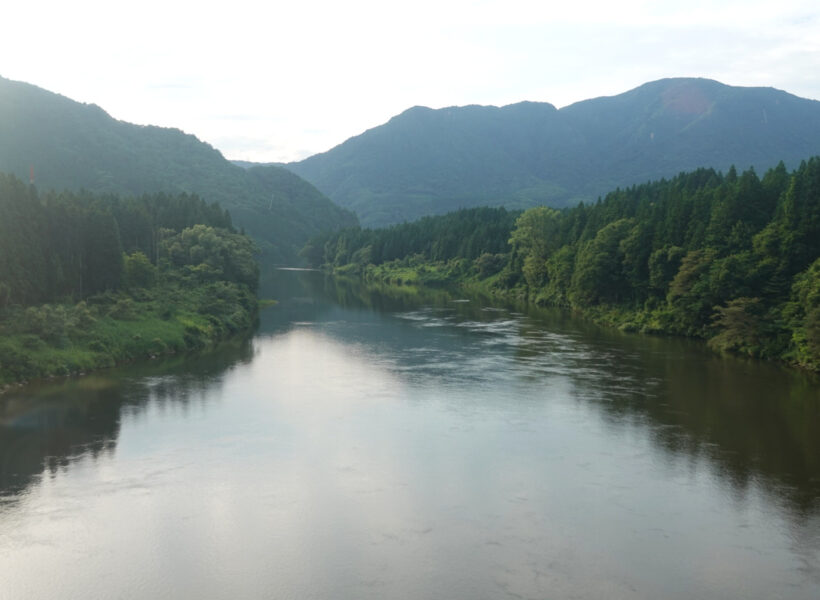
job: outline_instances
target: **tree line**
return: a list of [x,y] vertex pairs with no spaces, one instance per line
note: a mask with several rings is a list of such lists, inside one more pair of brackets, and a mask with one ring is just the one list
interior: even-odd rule
[[259,274],[253,241],[233,229],[230,215],[217,204],[208,204],[194,196],[157,194],[131,198],[95,195],[87,192],[39,195],[36,189],[10,176],[0,175],[0,387],[38,377],[61,376],[113,366],[119,362],[202,348],[228,336],[247,331],[255,321],[258,305],[255,295]]
[[[331,266],[367,261],[375,266],[398,258],[405,261],[412,255],[430,262],[451,260],[457,278],[474,277],[496,290],[524,294],[532,301],[594,313],[626,329],[677,334],[707,339],[714,348],[753,356],[779,358],[816,369],[820,368],[820,158],[814,157],[789,174],[782,162],[760,178],[752,168],[739,174],[734,167],[724,174],[704,168],[669,179],[616,190],[594,203],[560,211],[540,206],[520,213],[498,214],[497,229],[489,224],[474,236],[468,223],[479,224],[479,213],[492,219],[491,209],[455,213],[374,232],[350,230],[313,240],[304,253],[316,264]],[[454,242],[449,252],[434,250],[435,241],[425,240],[429,236],[465,236],[473,241],[469,251]],[[404,256],[381,250],[395,247],[407,250]]]
[[[252,263],[252,246],[234,231],[230,215],[216,204],[209,204],[195,196],[158,194],[129,198],[96,195],[86,192],[38,193],[37,189],[12,176],[0,174],[0,309],[16,305],[26,306],[50,302],[77,301],[108,290],[116,290],[126,285],[129,259],[156,265],[165,255],[181,264],[182,259],[178,249],[189,242],[174,237],[196,225],[213,229],[210,235],[222,237],[225,244],[244,245],[247,257]],[[210,260],[218,260],[221,251],[224,256],[232,255],[222,247]],[[229,277],[237,276],[241,268],[231,265],[234,270],[224,274]],[[253,284],[253,277],[245,277],[244,283]]]
[[484,208],[464,209],[441,216],[429,216],[413,222],[396,225],[383,229],[364,229],[356,227],[334,232],[327,232],[311,239],[300,254],[313,266],[330,266],[380,264],[418,254],[428,261],[444,261],[456,258],[476,259],[483,254],[503,253],[507,251],[510,232],[520,211],[509,211],[504,208]]

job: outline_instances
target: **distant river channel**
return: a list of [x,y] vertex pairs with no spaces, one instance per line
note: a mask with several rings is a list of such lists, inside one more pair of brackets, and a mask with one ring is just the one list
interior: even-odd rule
[[304,271],[280,271],[271,276],[262,295],[281,301],[263,312],[256,336],[204,354],[139,364],[74,379],[13,390],[0,397],[0,600],[91,599],[465,599],[820,599],[820,382],[776,365],[715,355],[699,343],[608,331],[558,312],[528,310],[438,291],[419,292],[373,289]]

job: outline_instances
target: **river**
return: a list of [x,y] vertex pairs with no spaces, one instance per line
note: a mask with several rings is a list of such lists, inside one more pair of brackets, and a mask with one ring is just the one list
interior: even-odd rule
[[816,379],[774,365],[717,356],[698,343],[628,334],[598,328],[559,313],[495,305],[482,298],[367,289],[310,272],[279,271],[266,292],[281,302],[263,312],[256,336],[199,356],[139,364],[66,381],[35,384],[0,396],[0,599],[172,599],[185,598],[404,599],[589,598],[628,599],[820,599],[820,385]]

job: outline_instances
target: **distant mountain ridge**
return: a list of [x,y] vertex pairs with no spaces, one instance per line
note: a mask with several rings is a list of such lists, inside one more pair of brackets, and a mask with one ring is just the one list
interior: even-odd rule
[[10,172],[27,182],[32,167],[38,189],[86,189],[93,192],[132,195],[162,191],[170,193],[194,193],[210,203],[216,201],[231,212],[234,223],[256,238],[272,262],[294,262],[298,251],[310,237],[322,231],[356,224],[355,216],[332,203],[313,186],[288,170],[273,166],[262,166],[244,169],[229,162],[213,147],[177,129],[136,125],[114,119],[98,106],[83,104],[32,85],[0,78],[0,172]]
[[703,167],[725,170],[731,165],[763,171],[783,160],[792,169],[803,159],[820,153],[820,103],[770,88],[732,87],[709,79],[678,78],[654,81],[619,95],[587,100],[559,109],[548,103],[526,102],[500,107],[470,106],[436,109],[414,107],[324,153],[286,165],[340,205],[355,211],[365,226],[385,225],[470,206],[497,205],[520,208],[541,204],[563,206],[593,200],[609,191]]

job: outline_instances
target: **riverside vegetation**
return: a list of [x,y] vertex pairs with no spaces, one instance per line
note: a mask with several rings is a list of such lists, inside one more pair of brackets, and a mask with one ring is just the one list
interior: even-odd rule
[[522,297],[533,303],[565,307],[624,330],[687,336],[703,339],[715,350],[787,362],[814,371],[820,370],[820,158],[811,158],[790,174],[782,162],[760,178],[752,168],[740,174],[732,167],[725,175],[712,169],[701,169],[669,179],[616,190],[594,203],[561,211],[541,206],[517,213],[500,208],[471,209],[378,230],[356,228],[314,237],[301,253],[311,264],[383,282],[473,286],[501,295]]
[[0,386],[35,378],[72,374],[111,366],[125,361],[200,348],[250,328],[256,319],[258,268],[254,259],[255,247],[250,239],[233,228],[230,215],[216,204],[208,204],[194,196],[157,194],[125,199],[86,193],[38,194],[36,189],[11,176],[0,175]]

